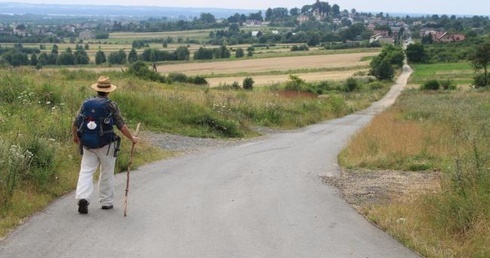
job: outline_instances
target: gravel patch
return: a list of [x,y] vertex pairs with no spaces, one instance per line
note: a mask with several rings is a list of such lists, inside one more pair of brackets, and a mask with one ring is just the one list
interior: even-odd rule
[[339,177],[323,177],[324,182],[334,186],[341,190],[343,197],[346,201],[357,209],[366,205],[387,203],[393,200],[398,200],[402,199],[405,201],[412,199],[423,193],[428,192],[438,191],[439,173],[431,171],[407,171],[385,170],[376,170],[360,169],[356,170],[344,169]]
[[[167,150],[187,153],[189,152],[207,150],[205,149],[224,147],[242,144],[246,142],[254,141],[258,139],[259,137],[248,139],[239,138],[237,139],[224,139],[202,138],[191,137],[171,134],[165,133],[157,133],[146,131],[141,133],[141,138],[155,146]],[[264,136],[271,134],[279,132],[273,129],[267,128],[258,127],[253,130]]]

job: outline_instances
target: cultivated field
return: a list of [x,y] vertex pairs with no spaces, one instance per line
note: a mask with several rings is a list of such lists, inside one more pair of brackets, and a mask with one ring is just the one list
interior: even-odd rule
[[[288,80],[291,73],[306,81],[343,80],[359,72],[368,72],[369,61],[362,61],[369,59],[367,58],[378,54],[374,52],[363,52],[361,53],[351,53],[305,56],[281,57],[257,59],[251,59],[205,62],[198,62],[174,64],[161,64],[157,66],[158,72],[162,74],[175,73],[182,73],[191,76],[199,75],[206,77],[211,87],[237,82],[242,83],[244,78],[248,77],[252,77],[256,86],[261,86],[284,82]],[[121,70],[121,67],[100,67],[98,68],[87,68],[96,70],[98,72],[106,71]]]
[[[354,71],[351,70],[345,71],[315,72],[316,73],[291,73],[306,81],[310,82],[315,81],[327,81],[343,80],[353,76],[356,72],[361,71],[369,71],[366,69],[362,69]],[[254,86],[263,86],[286,82],[285,81],[289,80],[289,74],[282,74],[280,75],[267,75],[251,76],[254,81]],[[211,88],[222,85],[230,85],[235,82],[242,83],[247,76],[236,76],[232,77],[228,77],[208,78],[207,80]]]
[[370,61],[361,61],[362,57],[378,55],[375,53],[353,53],[351,54],[337,54],[325,55],[305,56],[283,57],[260,59],[249,59],[233,61],[226,61],[203,63],[193,63],[170,65],[163,65],[158,67],[158,71],[163,73],[174,72],[181,72],[190,75],[204,75],[217,74],[221,75],[241,73],[249,73],[254,74],[268,72],[282,72],[304,70],[335,69],[355,69],[361,66],[367,66]]
[[340,54],[305,56],[283,57],[259,59],[251,59],[232,61],[226,61],[203,63],[192,63],[168,65],[162,65],[158,66],[158,72],[165,74],[173,72],[183,73],[189,75],[201,75],[208,77],[208,81],[211,87],[237,82],[241,83],[245,77],[249,76],[253,78],[256,86],[268,85],[287,81],[291,73],[306,81],[342,80],[352,76],[357,72],[368,70],[369,61],[362,61],[363,57],[376,55],[378,53],[350,53],[348,54]]

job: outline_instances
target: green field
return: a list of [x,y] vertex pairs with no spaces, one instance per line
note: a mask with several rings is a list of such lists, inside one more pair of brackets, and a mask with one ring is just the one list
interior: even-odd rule
[[468,86],[472,84],[474,75],[474,70],[469,62],[460,62],[458,63],[447,63],[425,64],[410,64],[414,72],[410,78],[409,83],[414,84],[422,84],[427,81],[432,79],[445,80],[451,80],[459,86]]

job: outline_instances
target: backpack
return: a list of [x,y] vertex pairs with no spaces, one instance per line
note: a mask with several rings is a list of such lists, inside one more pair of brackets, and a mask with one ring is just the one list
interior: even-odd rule
[[78,135],[82,145],[90,149],[100,148],[114,141],[115,141],[115,134],[113,129],[114,125],[114,117],[108,106],[110,100],[106,98],[99,98],[95,97],[87,100],[83,103],[80,114],[78,116]]

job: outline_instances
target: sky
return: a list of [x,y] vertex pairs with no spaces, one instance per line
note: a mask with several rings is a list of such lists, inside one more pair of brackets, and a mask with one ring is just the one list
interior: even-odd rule
[[[339,5],[341,10],[347,9],[349,11],[354,8],[359,12],[385,13],[407,13],[459,15],[479,15],[490,16],[490,0],[401,0],[397,1],[389,0],[374,0],[370,1],[364,0],[341,0],[329,1],[323,0],[331,5],[335,4]],[[231,9],[238,9],[265,10],[268,8],[283,7],[290,9],[296,7],[300,8],[305,5],[313,4],[317,0],[257,0],[237,1],[229,0],[227,1],[219,0],[117,0],[48,0],[0,0],[0,2],[42,3],[47,4],[58,4],[103,5],[147,6],[176,7],[211,7]]]

